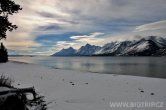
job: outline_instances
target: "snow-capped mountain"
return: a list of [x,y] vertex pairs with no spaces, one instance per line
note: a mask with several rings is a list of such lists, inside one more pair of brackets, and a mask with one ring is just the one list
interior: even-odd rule
[[66,49],[63,49],[56,53],[51,56],[91,56],[92,55],[101,48],[101,47],[93,45],[87,44],[86,45],[81,47],[80,49],[76,50],[71,47]]
[[121,53],[124,49],[130,45],[131,45],[132,42],[130,41],[125,41],[121,42],[113,42],[105,44],[101,49],[95,52],[96,55],[104,55],[102,54],[107,55],[117,55]]
[[143,56],[147,56],[152,55],[159,49],[159,47],[155,42],[151,40],[141,39],[141,40],[133,44],[126,48],[122,54],[122,55],[126,55],[141,56],[139,55]]
[[75,56],[76,54],[76,50],[71,47],[68,47],[70,48],[60,50],[60,51],[52,55],[53,56]]
[[92,55],[101,48],[101,47],[93,45],[87,44],[86,45],[81,47],[81,48],[77,50],[76,54],[78,55],[85,56],[91,56]]
[[136,56],[149,56],[156,55],[156,52],[160,49],[166,48],[166,39],[160,37],[150,36],[146,38],[141,38],[143,39],[139,40],[128,47],[123,51],[122,55],[126,55],[131,56],[131,55]]
[[151,36],[137,40],[131,41],[114,42],[109,43],[103,46],[100,50],[95,53],[97,55],[101,55],[118,56],[145,56],[158,55],[162,54],[163,56],[165,51],[166,45],[166,39],[161,37]]
[[71,47],[67,49],[63,49],[60,51],[54,54],[53,56],[90,56],[95,55],[95,56],[99,55],[106,56],[161,56],[166,55],[166,39],[161,37],[154,36],[151,36],[137,40],[131,41],[113,42],[105,44],[103,47],[96,46],[94,45],[86,44],[86,45],[81,47],[80,49],[76,50]]
[[162,48],[166,47],[166,39],[161,37],[151,36],[147,36],[149,37],[143,39],[147,40],[151,40],[155,43],[156,43],[157,46],[161,48]]

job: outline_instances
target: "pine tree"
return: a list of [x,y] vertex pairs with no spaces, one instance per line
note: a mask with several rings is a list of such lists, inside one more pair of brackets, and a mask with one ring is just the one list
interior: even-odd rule
[[7,50],[4,46],[2,42],[0,48],[0,62],[7,62],[8,60],[8,54]]
[[[5,39],[6,39],[6,32],[8,31],[12,31],[12,30],[17,28],[17,26],[12,24],[9,20],[8,17],[9,15],[13,15],[13,14],[18,12],[18,11],[22,9],[20,6],[21,5],[16,4],[14,1],[10,0],[0,0],[0,40]],[[8,61],[8,57],[7,50],[4,46],[2,42],[1,44],[0,51],[0,62],[4,62]]]

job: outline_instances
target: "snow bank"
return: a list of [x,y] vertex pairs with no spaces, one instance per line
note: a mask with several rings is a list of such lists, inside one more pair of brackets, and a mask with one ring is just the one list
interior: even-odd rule
[[7,62],[9,63],[0,64],[0,73],[8,76],[15,80],[14,85],[16,87],[27,87],[34,86],[37,91],[40,94],[44,95],[46,100],[48,104],[48,110],[143,110],[165,110],[166,107],[154,108],[155,107],[149,108],[142,108],[130,107],[132,108],[124,107],[118,107],[110,108],[110,102],[162,102],[166,104],[166,79],[150,78],[132,76],[114,75],[103,74],[89,73],[85,73],[77,71],[56,69],[32,64],[21,63],[15,62]]

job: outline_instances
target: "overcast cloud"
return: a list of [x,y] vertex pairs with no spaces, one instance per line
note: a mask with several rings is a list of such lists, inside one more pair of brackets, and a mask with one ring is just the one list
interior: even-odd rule
[[165,15],[166,8],[166,0],[15,0],[15,2],[20,4],[24,9],[19,13],[15,15],[10,17],[11,21],[16,24],[17,24],[19,28],[11,33],[8,33],[8,37],[6,41],[6,44],[10,52],[20,54],[42,54],[49,55],[63,48],[66,48],[72,46],[75,48],[78,48],[83,45],[87,43],[98,45],[104,45],[102,44],[115,40],[135,39],[133,38],[137,35],[143,36],[154,35],[166,37],[166,13]]

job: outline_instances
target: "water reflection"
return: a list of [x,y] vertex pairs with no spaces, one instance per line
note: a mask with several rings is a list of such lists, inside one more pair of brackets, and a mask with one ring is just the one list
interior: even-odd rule
[[141,76],[153,77],[166,78],[166,74],[165,76],[166,70],[166,58],[164,57],[10,57],[10,60],[25,62],[30,63],[39,64],[47,66],[51,66],[55,68],[68,69],[78,70],[83,71],[88,71],[101,73],[116,74],[130,75]]

